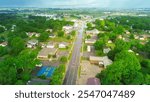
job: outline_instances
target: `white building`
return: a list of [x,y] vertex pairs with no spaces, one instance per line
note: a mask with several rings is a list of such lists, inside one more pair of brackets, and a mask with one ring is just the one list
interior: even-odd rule
[[90,44],[91,45],[95,43],[97,41],[94,39],[86,39],[85,42],[85,44]]
[[91,52],[91,46],[87,46],[87,52]]
[[71,33],[74,29],[74,27],[72,26],[64,26],[63,29],[67,35],[68,34]]
[[29,48],[33,48],[37,46],[38,44],[38,40],[34,39],[30,40],[27,42],[27,47]]
[[68,45],[69,44],[65,42],[61,42],[60,44],[59,42],[59,48],[66,48]]
[[103,51],[104,54],[106,54],[110,52],[112,50],[109,48],[104,48]]

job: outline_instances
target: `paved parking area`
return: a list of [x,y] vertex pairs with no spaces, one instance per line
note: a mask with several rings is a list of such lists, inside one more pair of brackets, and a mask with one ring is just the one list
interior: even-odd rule
[[81,64],[81,68],[80,77],[79,76],[76,84],[79,85],[86,85],[87,79],[91,77],[94,77],[104,69],[99,67],[99,66],[91,64],[90,63],[88,60],[82,60]]

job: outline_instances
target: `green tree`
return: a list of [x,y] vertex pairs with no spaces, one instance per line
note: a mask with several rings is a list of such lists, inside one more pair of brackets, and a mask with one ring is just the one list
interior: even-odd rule
[[25,83],[21,80],[16,80],[18,81],[14,84],[17,85],[24,85]]
[[146,74],[145,77],[144,84],[149,85],[150,85],[150,75],[148,74]]
[[113,31],[114,33],[119,34],[123,34],[125,30],[124,30],[123,26],[117,26],[119,27],[115,27],[115,29]]
[[150,74],[150,60],[149,59],[146,59],[142,60],[141,64],[143,72],[146,74]]
[[11,51],[13,55],[17,55],[19,53],[25,48],[25,44],[24,40],[19,37],[17,37],[13,38],[10,42],[10,45]]
[[28,82],[26,81],[30,80],[31,76],[31,74],[27,72],[23,72],[21,78],[24,82]]
[[129,38],[132,39],[134,39],[134,34],[131,34]]
[[115,60],[113,64],[107,67],[107,69],[102,71],[101,74],[98,74],[97,77],[101,79],[101,83],[103,84],[110,85],[115,84],[120,85],[124,84],[122,85],[136,85],[143,84],[144,80],[144,77],[142,73],[140,72],[141,68],[140,64],[138,60],[134,54],[132,53],[127,52],[129,51],[123,51],[119,53],[118,53],[115,58]]
[[103,40],[97,40],[94,45],[95,49],[98,50],[102,50],[105,44]]
[[5,30],[3,27],[0,27],[0,33],[3,33]]
[[35,67],[35,65],[39,63],[39,60],[36,59],[37,53],[37,51],[31,50],[26,50],[22,51],[16,58],[16,62],[15,60],[16,67],[19,69],[22,69],[23,72],[27,72],[30,73]]
[[13,59],[12,58],[8,58],[4,60],[5,61],[0,62],[0,84],[6,85],[4,84],[8,85],[11,85],[15,83],[17,79],[17,71],[14,65],[13,64]]
[[130,43],[126,42],[125,42],[122,40],[118,39],[117,41],[116,39],[115,46],[115,51],[118,52],[122,51],[123,50],[129,50],[130,46]]
[[41,33],[38,39],[40,42],[44,42],[45,41],[49,38],[49,34],[45,32],[46,33]]
[[63,37],[65,33],[63,32],[65,31],[59,31],[58,33],[58,37]]
[[67,61],[67,57],[66,56],[62,56],[60,59],[60,60],[62,63],[66,63]]
[[89,35],[88,34],[87,39],[90,39],[92,37]]
[[88,30],[92,30],[93,28],[91,23],[87,23],[87,28]]
[[61,85],[63,81],[64,76],[66,71],[66,69],[65,65],[60,65],[55,71],[51,79],[50,84],[53,85]]
[[5,41],[5,37],[4,36],[0,36],[0,43]]
[[145,44],[144,49],[144,51],[148,54],[148,58],[150,58],[150,40]]
[[116,53],[114,50],[110,50],[112,51],[109,51],[107,55],[110,59],[114,61],[114,60]]
[[0,45],[0,57],[6,54],[7,54],[7,48],[5,47],[1,47]]
[[70,40],[71,38],[70,34],[69,36],[68,34],[67,39]]
[[74,29],[71,33],[72,36],[75,36],[76,35],[76,31]]

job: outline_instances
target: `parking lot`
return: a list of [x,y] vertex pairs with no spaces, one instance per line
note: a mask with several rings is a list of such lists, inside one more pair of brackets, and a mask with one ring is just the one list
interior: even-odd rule
[[91,64],[90,63],[88,60],[82,60],[81,64],[81,68],[80,77],[78,77],[77,84],[78,85],[86,85],[87,79],[93,77],[94,77],[98,74],[96,73],[99,73],[104,69],[99,67],[99,66]]

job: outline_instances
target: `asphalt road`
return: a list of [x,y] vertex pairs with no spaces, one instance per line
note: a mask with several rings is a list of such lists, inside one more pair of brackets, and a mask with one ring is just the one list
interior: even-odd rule
[[84,23],[81,27],[81,29],[77,32],[79,33],[77,37],[77,39],[74,44],[73,52],[72,53],[72,57],[70,61],[67,70],[68,68],[63,84],[66,85],[75,85],[76,83],[78,72],[78,68],[80,64],[80,50],[82,46],[82,38],[84,27]]

